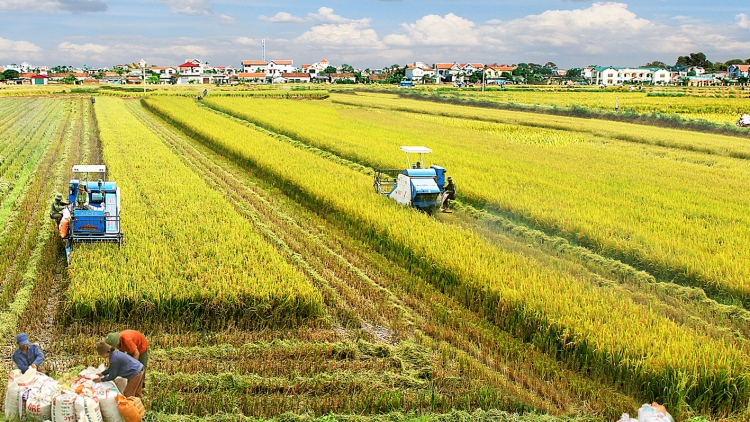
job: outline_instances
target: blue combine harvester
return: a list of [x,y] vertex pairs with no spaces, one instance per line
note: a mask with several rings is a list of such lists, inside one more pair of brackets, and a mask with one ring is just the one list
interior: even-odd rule
[[[442,167],[435,165],[425,168],[425,154],[430,154],[432,150],[423,146],[401,146],[400,149],[406,153],[407,169],[375,169],[374,184],[376,192],[385,195],[401,204],[406,205],[422,210],[431,214],[439,207],[439,199],[444,191],[446,170]],[[413,162],[411,154],[416,154],[419,158]]]
[[[83,242],[116,242],[121,245],[123,238],[120,225],[120,191],[115,182],[106,181],[106,165],[75,165],[72,170],[74,178],[70,180],[68,194],[69,207],[71,216],[67,231],[65,246],[66,258],[69,264],[71,253],[75,244]],[[89,175],[96,175],[96,180],[90,180]]]

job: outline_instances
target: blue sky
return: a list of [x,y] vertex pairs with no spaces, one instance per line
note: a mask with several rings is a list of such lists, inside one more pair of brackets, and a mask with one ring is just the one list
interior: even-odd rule
[[343,1],[135,0],[0,0],[0,64],[26,61],[40,65],[108,65],[143,60],[159,65],[178,64],[188,58],[199,58],[217,65],[238,65],[242,59],[261,59],[260,39],[266,38],[266,59],[293,59],[295,64],[312,63],[324,58],[336,64],[346,63],[366,69],[417,61],[428,63],[457,61],[491,63],[554,62],[562,68],[586,66],[590,64],[632,66],[658,60],[671,64],[680,55],[701,51],[714,61],[750,57],[750,7],[746,2],[713,2],[690,0],[666,0],[607,2],[548,0],[524,1],[367,0]]

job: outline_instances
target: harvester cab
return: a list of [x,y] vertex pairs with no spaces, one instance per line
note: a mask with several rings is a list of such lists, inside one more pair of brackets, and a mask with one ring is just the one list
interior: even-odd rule
[[66,258],[69,264],[72,250],[76,243],[106,242],[116,242],[121,245],[123,238],[120,225],[120,191],[115,182],[106,181],[107,172],[105,165],[75,165],[72,169],[73,177],[69,182],[68,197],[70,215],[67,230],[62,231],[65,235],[65,244]]
[[423,146],[401,146],[400,149],[406,153],[407,169],[375,169],[374,184],[376,192],[387,196],[400,204],[407,205],[431,213],[438,207],[438,199],[444,190],[446,172],[444,168],[436,165],[426,167],[425,156],[433,151]]

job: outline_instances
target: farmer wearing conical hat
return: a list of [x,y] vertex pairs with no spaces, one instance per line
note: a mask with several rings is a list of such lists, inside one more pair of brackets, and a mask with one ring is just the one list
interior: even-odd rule
[[63,217],[62,212],[64,208],[69,204],[62,201],[63,197],[62,193],[57,193],[51,205],[50,210],[50,218],[56,221],[58,228]]

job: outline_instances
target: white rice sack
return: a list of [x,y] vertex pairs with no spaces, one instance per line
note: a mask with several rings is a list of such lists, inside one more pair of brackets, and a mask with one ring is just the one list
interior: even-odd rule
[[18,380],[22,375],[20,370],[16,369],[9,373],[8,383],[6,391],[5,404],[5,419],[19,418],[18,407],[18,386],[17,384]]
[[46,393],[40,393],[32,396],[27,400],[26,407],[26,417],[31,420],[38,421],[52,420],[51,411],[52,413],[52,394]]
[[63,390],[54,395],[52,401],[52,422],[76,422],[78,416],[75,409],[75,402],[78,396],[72,391]]
[[98,398],[102,416],[105,422],[124,422],[119,410],[116,398],[119,393],[117,386],[112,382],[105,382],[100,384],[95,390]]
[[[102,415],[100,409],[99,401],[96,395],[91,396],[82,394],[77,397],[75,401],[75,410],[77,414],[81,415],[81,414],[85,415],[86,421],[95,422],[102,422]],[[84,420],[83,418],[78,420]]]

